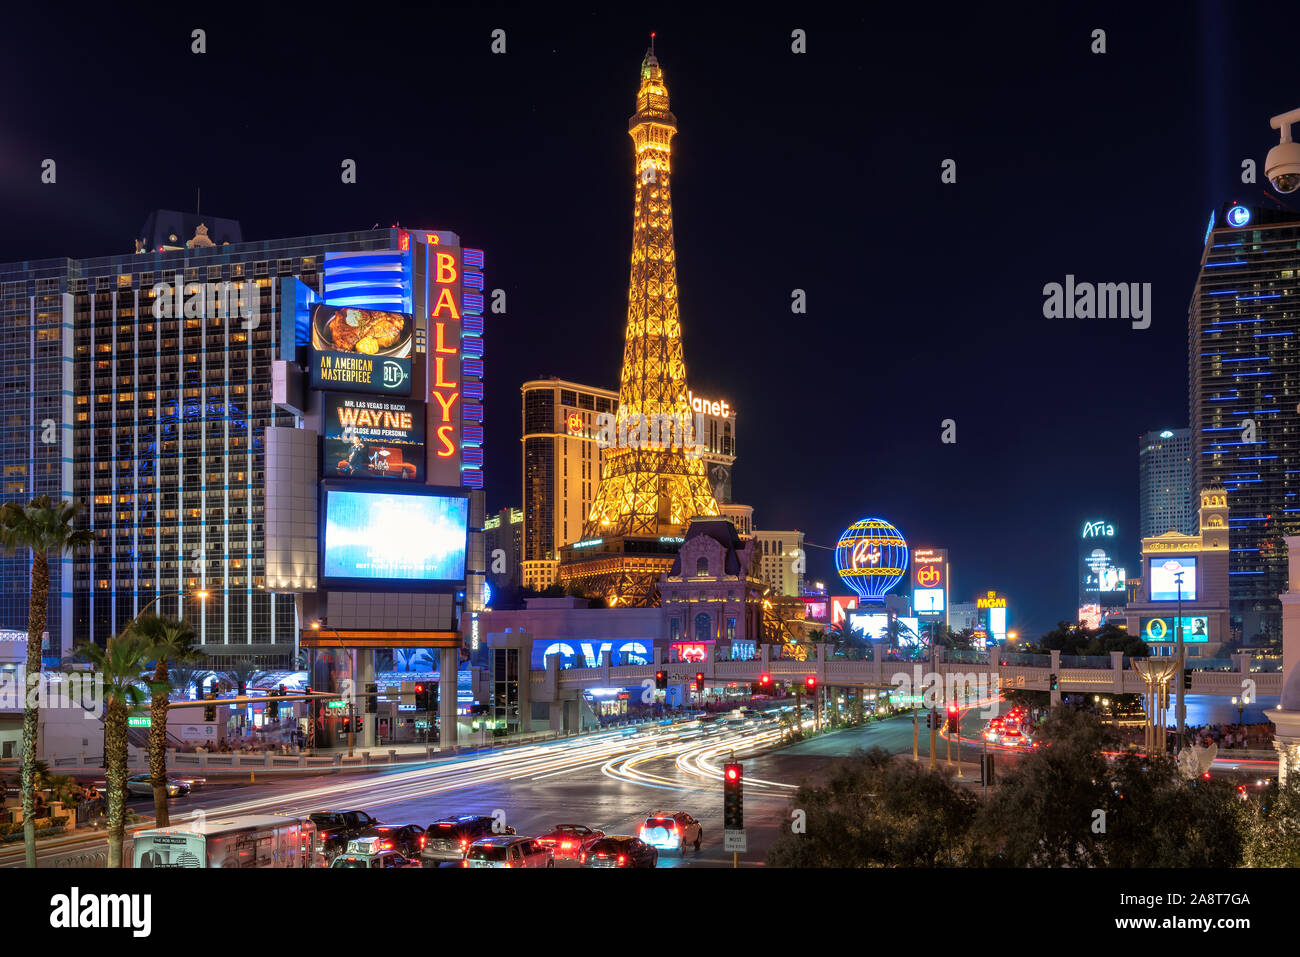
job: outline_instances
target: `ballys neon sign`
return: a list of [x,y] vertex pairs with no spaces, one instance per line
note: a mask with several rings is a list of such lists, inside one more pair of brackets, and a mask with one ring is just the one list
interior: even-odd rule
[[[437,452],[438,457],[444,458],[456,455],[459,436],[451,413],[460,394],[458,385],[460,348],[459,333],[460,316],[450,285],[457,281],[458,275],[455,258],[451,253],[438,251],[435,255],[434,281],[441,286],[436,301],[430,310],[430,319],[435,331],[434,358],[434,381],[430,390],[441,411],[436,434],[441,447]],[[447,321],[454,321],[456,332],[452,344],[447,344]]]

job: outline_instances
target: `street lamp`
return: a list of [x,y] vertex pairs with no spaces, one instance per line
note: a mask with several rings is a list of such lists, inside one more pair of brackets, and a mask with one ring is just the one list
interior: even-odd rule
[[[332,632],[339,644],[341,652],[348,665],[348,678],[350,691],[348,703],[348,757],[354,756],[356,719],[355,710],[355,685],[351,657],[343,643],[341,637],[336,629],[326,629]],[[310,623],[311,630],[318,631],[322,630],[322,620],[316,619]],[[309,702],[309,709],[312,723],[314,724],[315,702]]]

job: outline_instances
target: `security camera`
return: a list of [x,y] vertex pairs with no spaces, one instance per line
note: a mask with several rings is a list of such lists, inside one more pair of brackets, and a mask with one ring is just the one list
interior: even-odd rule
[[1266,160],[1266,176],[1279,193],[1288,194],[1300,189],[1300,144],[1292,141],[1291,130],[1292,124],[1300,120],[1300,108],[1274,117],[1270,121],[1271,128],[1280,130],[1280,142],[1269,151]]

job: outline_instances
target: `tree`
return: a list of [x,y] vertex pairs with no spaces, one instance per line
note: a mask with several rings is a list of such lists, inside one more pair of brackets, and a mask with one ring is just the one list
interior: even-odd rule
[[792,805],[806,814],[803,834],[785,829],[767,854],[768,865],[797,867],[918,867],[952,866],[962,863],[967,855],[967,834],[978,800],[946,774],[895,761],[884,749],[873,748],[836,763],[823,787],[803,786],[795,794]]
[[38,702],[33,690],[42,673],[42,641],[46,628],[49,591],[49,558],[52,551],[56,559],[93,542],[93,533],[87,529],[74,529],[81,506],[73,502],[53,502],[47,494],[34,498],[26,508],[12,502],[0,507],[0,552],[9,551],[16,555],[26,550],[31,552],[31,567],[22,741],[22,764],[21,787],[26,867],[36,867],[34,804],[35,793],[33,768],[37,757]]
[[1018,762],[1002,773],[996,796],[982,807],[974,828],[983,864],[1018,867],[1096,867],[1106,863],[1102,836],[1094,832],[1095,810],[1108,808],[1109,771],[1103,750],[1113,742],[1113,733],[1090,716],[1060,706],[1053,710],[1038,729],[1042,746],[1022,755]]
[[87,655],[103,683],[105,739],[105,761],[108,813],[109,867],[122,868],[122,849],[126,813],[127,739],[129,710],[144,698],[140,685],[151,653],[148,643],[131,631],[110,638],[105,648],[88,646]]
[[1244,828],[1243,865],[1249,867],[1300,867],[1300,782],[1292,776],[1285,787],[1273,784],[1249,810]]
[[165,827],[170,824],[166,781],[167,719],[171,688],[168,672],[169,662],[182,663],[195,661],[200,657],[194,645],[197,636],[190,624],[183,620],[149,615],[137,619],[130,627],[130,632],[145,643],[148,655],[155,659],[155,671],[150,685],[151,707],[151,719],[148,740],[149,765],[157,827]]

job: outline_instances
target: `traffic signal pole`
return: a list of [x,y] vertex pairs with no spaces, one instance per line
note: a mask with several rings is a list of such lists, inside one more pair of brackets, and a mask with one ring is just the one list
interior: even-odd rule
[[937,709],[932,709],[931,714],[929,762],[928,766],[932,771],[935,767],[937,747],[937,728],[938,724]]
[[919,703],[913,707],[913,762],[919,762]]

